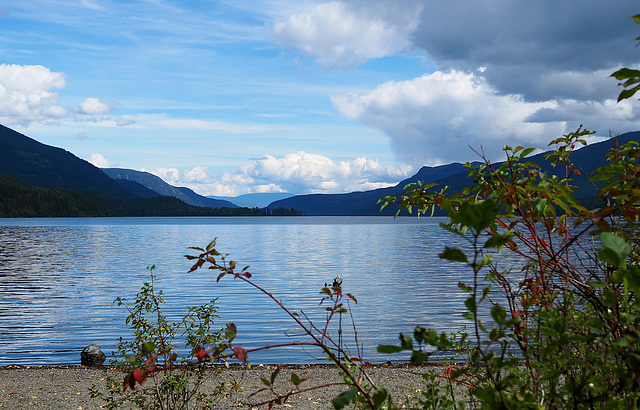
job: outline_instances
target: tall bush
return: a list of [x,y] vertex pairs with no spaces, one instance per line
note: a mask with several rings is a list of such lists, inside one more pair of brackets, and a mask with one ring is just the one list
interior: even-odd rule
[[[462,342],[470,342],[465,365],[451,372],[450,379],[468,382],[471,398],[485,408],[636,408],[640,398],[640,268],[638,264],[638,218],[640,214],[640,151],[636,142],[613,147],[607,156],[607,164],[596,170],[590,181],[599,185],[598,198],[604,203],[601,209],[587,210],[575,197],[571,177],[581,172],[571,161],[571,154],[591,132],[581,128],[550,143],[557,147],[545,157],[555,167],[562,167],[561,176],[543,173],[538,165],[525,159],[534,149],[505,147],[506,161],[495,167],[487,158],[482,165],[467,165],[473,185],[459,193],[447,196],[447,188],[435,193],[431,184],[417,183],[408,185],[400,198],[388,197],[381,200],[384,207],[397,203],[400,208],[427,214],[439,206],[447,212],[449,221],[441,227],[468,241],[467,249],[445,248],[439,257],[468,267],[473,273],[473,283],[459,283],[460,290],[469,293],[465,303],[471,331],[462,335]],[[442,350],[458,349],[461,344],[432,329],[417,327],[412,337],[403,334],[400,346],[378,346],[381,352],[412,351],[412,361],[420,363],[427,359],[426,345]],[[494,261],[495,251],[513,252],[521,258],[522,267],[502,271]]]

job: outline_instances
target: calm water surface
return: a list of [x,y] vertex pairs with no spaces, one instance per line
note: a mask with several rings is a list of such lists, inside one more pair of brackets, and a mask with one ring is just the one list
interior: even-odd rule
[[[343,280],[343,291],[352,293],[359,301],[352,309],[365,359],[375,362],[408,358],[403,356],[378,355],[374,350],[379,343],[396,343],[399,332],[411,332],[416,323],[448,332],[458,330],[466,323],[462,317],[465,295],[456,287],[459,281],[469,281],[469,273],[459,265],[440,260],[437,256],[446,243],[450,246],[456,239],[438,226],[439,218],[333,217],[257,218],[120,218],[0,219],[0,365],[79,364],[79,353],[87,344],[96,343],[109,355],[118,337],[132,334],[123,322],[128,312],[112,303],[117,296],[133,300],[150,273],[147,267],[156,265],[156,286],[164,291],[168,314],[177,319],[186,307],[205,303],[216,297],[220,312],[219,327],[230,321],[238,326],[237,344],[247,348],[304,339],[292,321],[269,299],[244,283],[227,277],[216,284],[216,275],[205,269],[187,274],[190,264],[184,257],[190,245],[204,247],[217,236],[219,252],[226,253],[241,266],[249,265],[255,282],[274,294],[293,310],[303,311],[316,321],[324,318],[318,291],[339,273]],[[250,356],[252,363],[311,363],[323,360],[321,355],[295,348],[265,350]],[[346,340],[352,340],[352,331],[346,331]],[[349,329],[350,318],[342,322]]]

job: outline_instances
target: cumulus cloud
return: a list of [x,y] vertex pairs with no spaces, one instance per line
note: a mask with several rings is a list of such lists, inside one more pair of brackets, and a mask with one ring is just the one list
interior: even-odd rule
[[91,156],[87,161],[93,165],[99,168],[106,168],[110,167],[110,163],[102,154],[98,153],[94,154],[91,155]]
[[57,120],[68,115],[67,110],[58,103],[58,93],[50,90],[64,88],[66,84],[64,73],[56,73],[41,65],[18,65],[0,64],[0,122],[7,125],[15,124],[27,126],[34,122]]
[[456,71],[437,72],[407,81],[385,83],[366,95],[347,94],[332,96],[332,103],[347,118],[364,122],[381,129],[389,136],[393,147],[404,160],[416,166],[426,164],[432,165],[451,162],[478,159],[468,146],[479,149],[482,144],[491,156],[499,155],[503,144],[529,144],[537,142],[543,144],[554,136],[561,135],[566,125],[559,119],[549,122],[532,122],[530,118],[545,109],[556,109],[559,105],[555,101],[543,102],[528,102],[518,95],[501,95],[481,77],[473,74]]
[[382,57],[406,50],[411,45],[408,36],[417,28],[419,11],[421,7],[418,1],[405,1],[388,2],[352,2],[335,1],[319,4],[308,11],[293,14],[285,21],[276,22],[273,26],[271,34],[274,42],[280,46],[294,49],[306,55],[316,57],[316,62],[327,67],[345,68],[362,64],[369,59]]
[[351,161],[335,161],[325,156],[298,151],[279,158],[271,155],[267,155],[254,159],[252,163],[238,167],[235,173],[227,173],[215,178],[207,173],[207,167],[196,167],[192,169],[180,171],[174,168],[163,168],[150,171],[172,185],[186,186],[203,195],[212,195],[233,196],[248,193],[288,192],[297,194],[362,191],[394,185],[411,174],[413,168],[407,165],[396,167],[384,166],[379,160],[364,158],[357,158]]
[[408,50],[423,50],[437,71],[418,78],[382,84],[368,94],[347,93],[331,97],[334,106],[347,118],[369,124],[387,133],[395,152],[414,166],[478,159],[468,147],[483,148],[491,157],[501,156],[503,144],[545,147],[549,140],[575,129],[581,123],[603,136],[637,129],[640,125],[638,109],[628,102],[616,104],[615,99],[620,90],[610,74],[622,66],[637,67],[637,55],[633,47],[637,26],[630,17],[638,12],[635,0],[606,1],[586,0],[578,7],[566,0],[544,0],[522,3],[509,0],[485,0],[443,3],[436,0],[387,2],[380,0],[344,0],[320,4],[274,25],[272,34],[275,43],[315,57],[320,65],[346,67]]
[[112,112],[115,108],[115,104],[103,102],[96,98],[91,97],[84,100],[78,107],[74,108],[74,112],[79,114],[90,115],[97,115],[104,114]]

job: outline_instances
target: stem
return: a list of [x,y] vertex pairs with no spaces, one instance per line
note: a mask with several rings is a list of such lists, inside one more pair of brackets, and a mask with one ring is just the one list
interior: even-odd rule
[[237,275],[240,279],[244,281],[269,297],[297,323],[314,341],[316,345],[322,349],[331,359],[352,381],[353,385],[365,398],[368,404],[373,408],[376,406],[369,394],[360,383],[359,383],[345,363],[342,363],[340,359],[322,342],[324,339],[324,335],[320,339],[285,306],[282,302],[277,300],[272,294],[250,280],[243,276]]

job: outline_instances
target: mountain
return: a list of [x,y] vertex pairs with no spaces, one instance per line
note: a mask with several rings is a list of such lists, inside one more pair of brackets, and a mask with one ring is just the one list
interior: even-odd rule
[[123,187],[140,196],[143,191],[141,191],[139,185],[161,196],[169,196],[177,198],[190,205],[197,206],[215,208],[221,208],[223,207],[234,208],[238,207],[234,203],[224,200],[211,199],[200,195],[188,188],[184,187],[175,187],[165,182],[160,178],[152,174],[146,172],[117,168],[103,168],[102,171],[114,180],[119,182],[124,183]]
[[254,207],[263,208],[275,201],[288,198],[295,196],[295,194],[285,193],[253,193],[249,194],[245,194],[235,197],[213,196],[207,196],[210,198],[229,201],[241,207],[253,208]]
[[[310,216],[318,215],[335,216],[342,215],[346,216],[365,215],[395,215],[397,208],[390,206],[380,213],[380,205],[376,203],[380,198],[391,195],[397,196],[401,194],[405,185],[412,182],[421,181],[428,183],[438,183],[437,189],[448,185],[451,186],[450,192],[458,192],[473,183],[468,176],[468,171],[462,164],[455,163],[434,167],[423,167],[413,176],[392,187],[368,191],[339,194],[313,194],[296,196],[271,203],[267,208],[294,208]],[[640,141],[640,131],[623,134],[616,138],[601,142],[591,144],[572,153],[570,158],[581,172],[578,176],[573,176],[574,184],[578,187],[575,192],[576,197],[580,199],[592,198],[596,196],[597,190],[587,179],[595,169],[605,164],[605,155],[617,140],[621,145],[631,140]],[[555,169],[551,168],[549,162],[544,159],[545,152],[527,158],[527,160],[540,165],[543,172],[558,173],[560,177],[564,177],[564,169],[559,166]]]
[[256,210],[240,208],[226,201],[216,201],[198,195],[186,188],[176,188],[176,194],[192,203],[202,203],[202,206],[193,206],[180,199],[153,191],[133,180],[114,180],[100,169],[62,149],[46,145],[4,126],[0,125],[0,217],[53,217],[140,216],[253,216],[295,214],[290,211],[273,212],[264,209]]
[[59,188],[80,191],[91,191],[109,195],[131,196],[132,194],[106,175],[98,168],[89,163],[62,149],[46,145],[4,126],[0,125],[0,173],[22,181],[32,186],[42,188]]
[[464,164],[456,163],[433,167],[423,167],[413,176],[392,187],[382,188],[373,190],[340,194],[316,194],[300,195],[271,203],[268,208],[272,209],[279,208],[292,208],[302,211],[305,215],[314,216],[343,216],[384,215],[395,215],[396,210],[388,208],[380,213],[380,205],[376,203],[380,198],[390,195],[398,195],[406,184],[419,180],[431,181],[454,175],[460,174],[465,172]]

